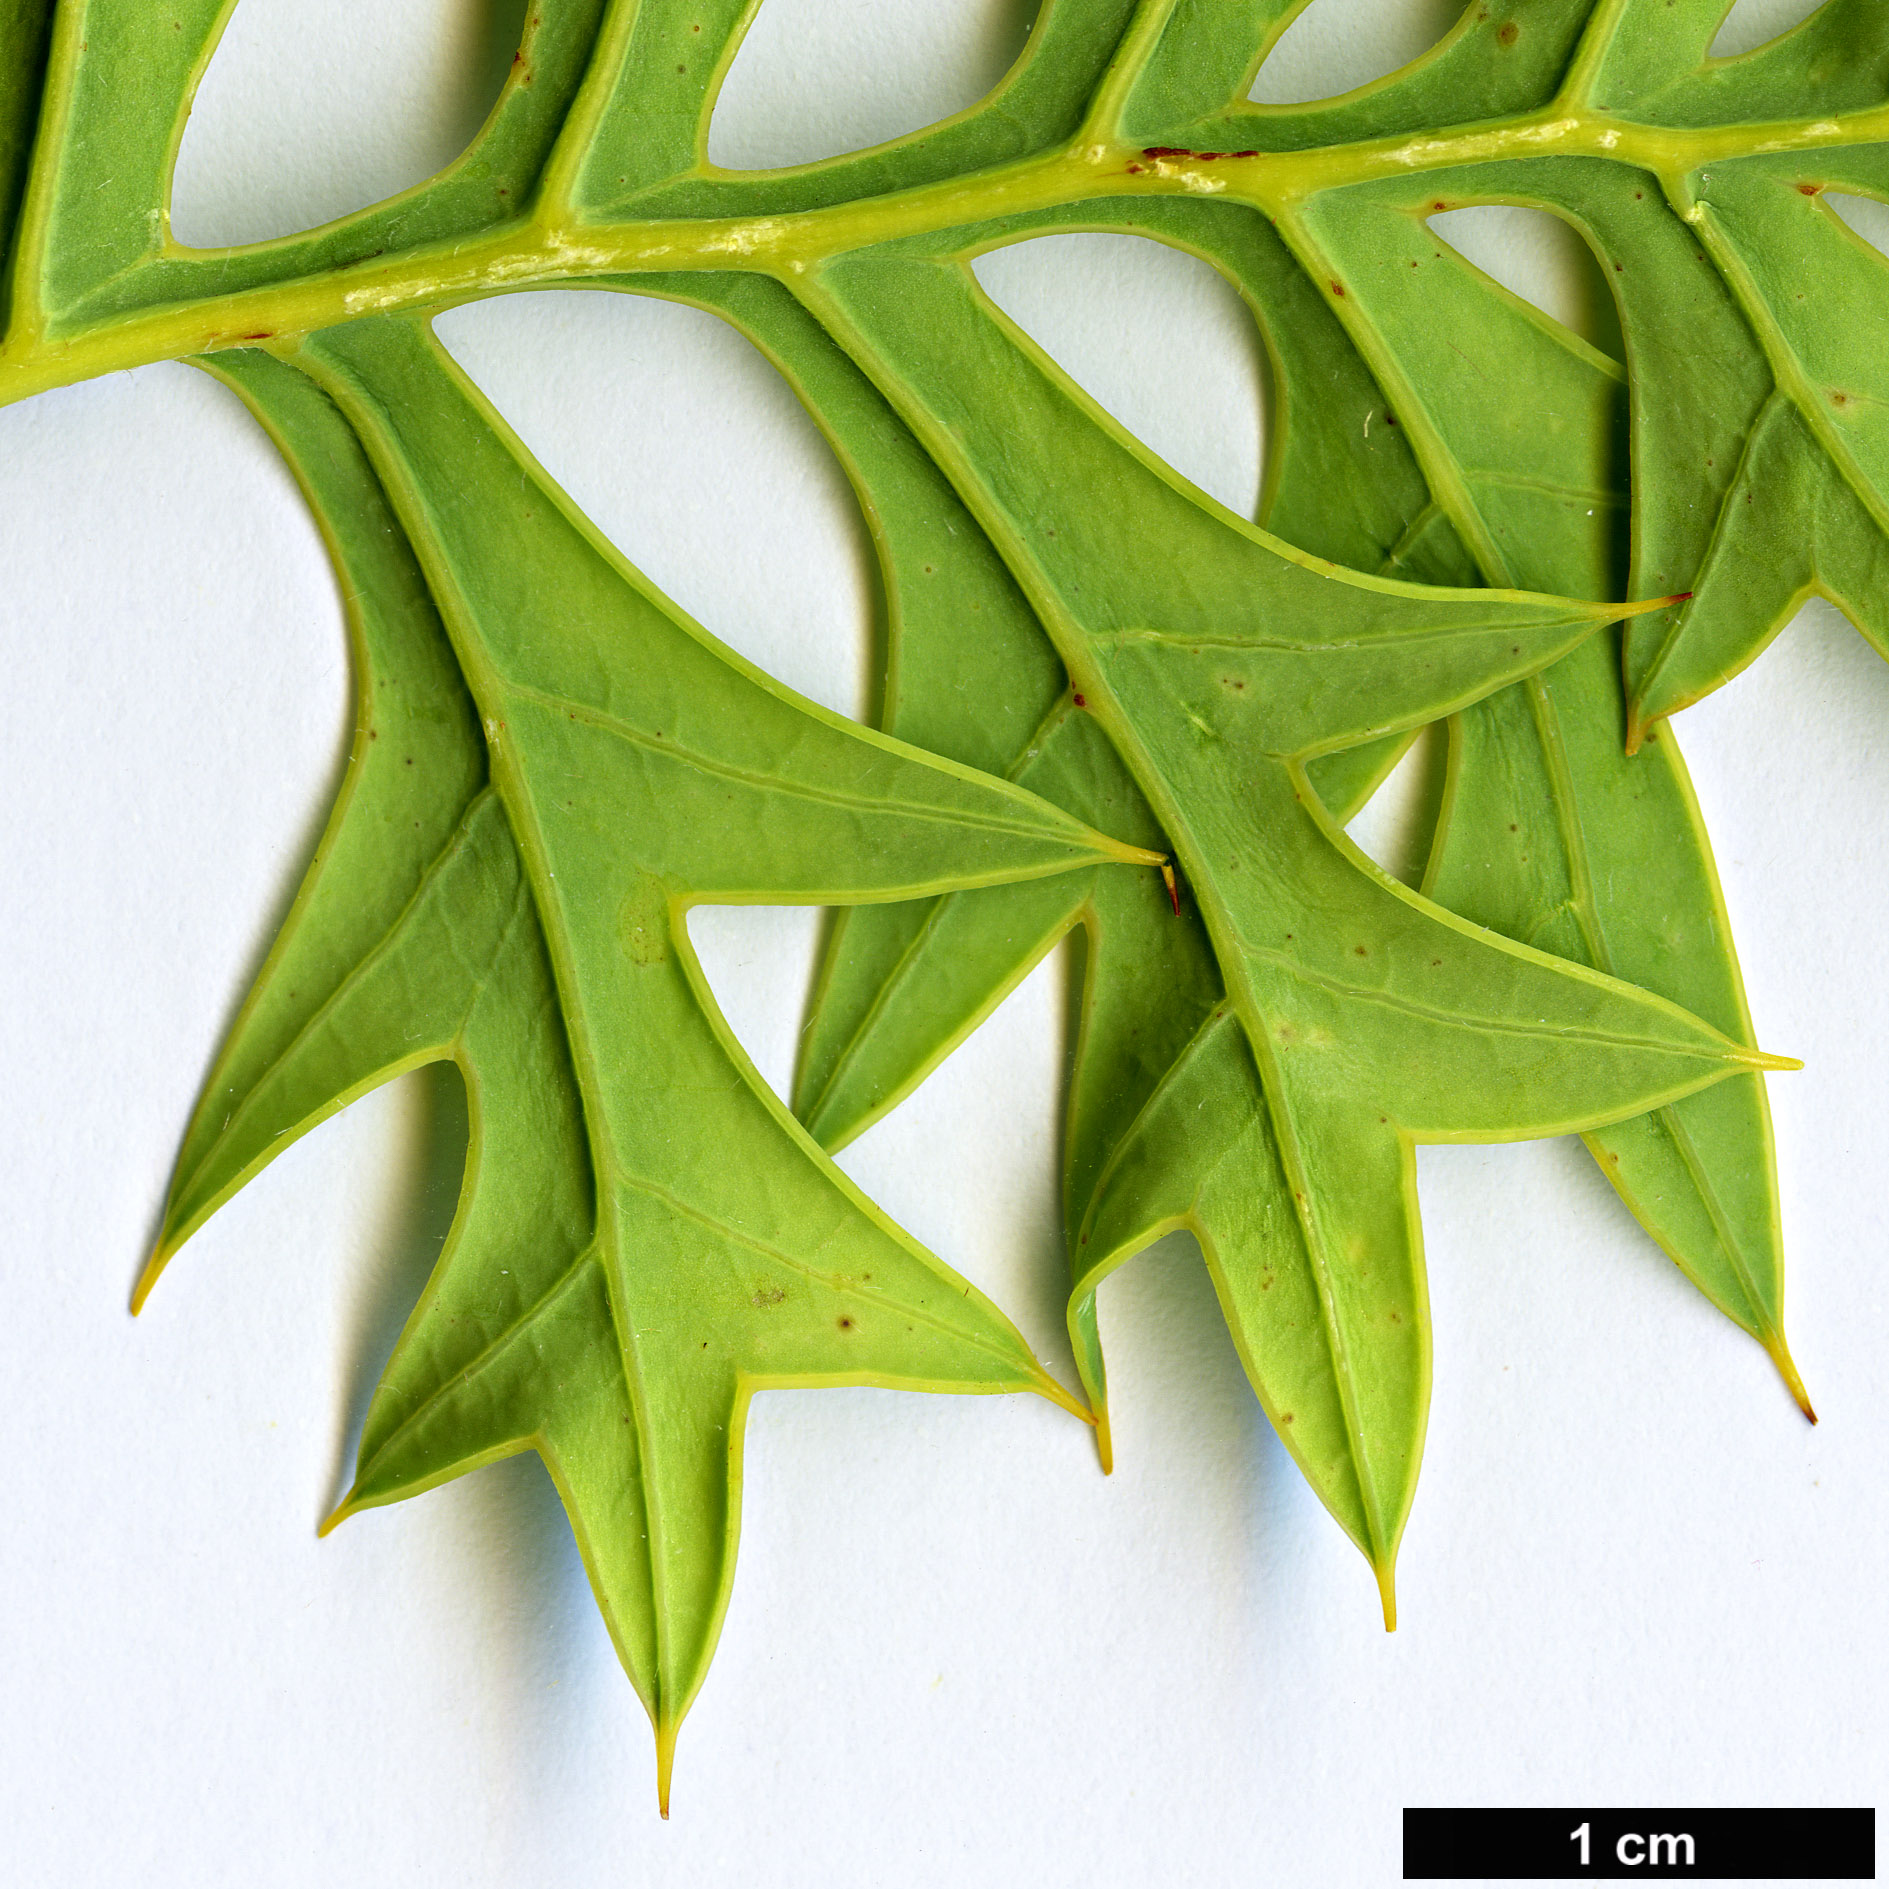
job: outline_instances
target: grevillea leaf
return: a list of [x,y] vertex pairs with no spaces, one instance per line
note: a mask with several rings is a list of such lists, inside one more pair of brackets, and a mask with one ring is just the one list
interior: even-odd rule
[[[776,1382],[1035,1391],[1073,1406],[997,1310],[884,1217],[824,1154],[894,1107],[1061,937],[1083,939],[1083,997],[1063,1160],[1075,1359],[1109,1450],[1097,1285],[1166,1228],[1198,1234],[1247,1372],[1280,1434],[1390,1591],[1425,1423],[1430,1349],[1412,1147],[1580,1131],[1651,1233],[1785,1371],[1775,1177],[1756,1045],[1703,827],[1665,718],[1747,664],[1805,595],[1828,595],[1888,649],[1889,266],[1835,211],[1832,192],[1889,199],[1889,30],[1880,0],[1831,0],[1795,30],[1735,60],[1708,56],[1725,0],[1519,0],[1477,5],[1403,71],[1309,106],[1252,104],[1254,77],[1308,0],[1046,0],[1016,66],[979,105],[889,145],[771,173],[730,173],[707,161],[707,120],[759,0],[545,0],[530,7],[502,94],[464,155],[413,191],[300,235],[229,251],[191,251],[168,233],[174,152],[232,0],[0,5],[0,229],[8,246],[0,401],[152,361],[198,358],[251,403],[301,479],[350,599],[357,738],[329,831],[189,1125],[149,1274],[298,1133],[403,1068],[451,1059],[471,1096],[472,1140],[455,1227],[374,1400],[345,1514],[534,1447],[556,1475],[616,1644],[656,1723],[663,1779],[728,1599],[746,1399]],[[867,512],[890,609],[883,730],[863,730],[790,694],[680,613],[579,515],[431,339],[427,318],[461,301],[546,284],[665,296],[715,310],[770,355],[835,445]],[[1241,290],[1265,337],[1276,397],[1260,522],[1231,517],[1106,417],[979,292],[974,257],[1039,233],[1098,229],[1143,235],[1205,257]],[[734,1042],[688,943],[692,904],[766,901],[839,906],[788,1114]],[[1615,362],[1471,269],[1429,219],[1486,201],[1545,208],[1579,230],[1616,298],[1628,359]],[[1450,722],[1450,776],[1422,893],[1391,881],[1342,831],[1418,729]]]

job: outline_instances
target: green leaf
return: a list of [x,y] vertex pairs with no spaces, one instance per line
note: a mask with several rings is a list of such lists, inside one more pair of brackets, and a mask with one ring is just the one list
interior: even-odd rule
[[[1614,525],[1622,509],[1626,409],[1620,368],[1472,269],[1422,221],[1467,181],[1450,174],[1423,183],[1374,185],[1308,221],[1305,242],[1349,283],[1355,330],[1394,392],[1405,437],[1437,496],[1432,508],[1451,545],[1434,574],[1455,569],[1466,545],[1483,577],[1605,597],[1627,582]],[[1453,722],[1451,775],[1424,890],[1459,914],[1569,959],[1623,976],[1683,1004],[1740,1042],[1754,1041],[1708,841],[1671,733],[1631,760],[1620,749],[1627,714],[1611,639],[1464,713]],[[1644,1225],[1712,1301],[1765,1345],[1806,1414],[1810,1407],[1782,1335],[1783,1268],[1770,1122],[1759,1076],[1591,1135],[1596,1160]],[[1580,213],[1583,230],[1635,219],[1629,184],[1612,166],[1565,163],[1552,168],[1551,194]],[[1544,195],[1542,163],[1479,170],[1466,191],[1520,201]]]
[[[1667,1250],[1785,1366],[1768,1120],[1709,852],[1664,716],[1747,663],[1801,597],[1821,589],[1889,647],[1875,592],[1888,516],[1881,260],[1832,213],[1829,190],[1889,197],[1889,37],[1875,0],[1832,0],[1794,32],[1736,61],[1707,57],[1724,0],[1516,0],[1470,7],[1432,52],[1382,81],[1307,107],[1252,106],[1252,76],[1305,0],[1048,0],[1014,72],[977,107],[883,148],[754,176],[706,162],[707,113],[755,9],[749,0],[564,0],[531,9],[508,83],[473,147],[434,180],[317,231],[229,252],[190,252],[167,234],[172,157],[228,0],[22,5],[0,10],[0,208],[10,220],[0,401],[153,360],[213,356],[296,464],[346,579],[361,709],[335,821],[190,1127],[153,1269],[291,1136],[397,1069],[449,1057],[467,1074],[475,1141],[456,1229],[371,1413],[353,1506],[386,1500],[526,1446],[554,1464],[618,1644],[668,1748],[701,1675],[728,1586],[743,1400],[759,1382],[864,1381],[1058,1393],[1001,1317],[873,1211],[759,1083],[704,990],[683,915],[705,899],[880,905],[838,923],[796,1088],[802,1114],[836,1144],[894,1104],[1061,935],[1085,939],[1084,1009],[1065,1154],[1077,1362],[1102,1409],[1095,1285],[1163,1226],[1198,1232],[1254,1385],[1321,1494],[1388,1582],[1421,1446],[1428,1356],[1411,1144],[1581,1130]],[[688,623],[597,538],[430,343],[422,318],[461,300],[551,282],[679,296],[720,311],[770,351],[842,450],[882,552],[895,646],[886,721],[948,762],[801,703]],[[969,257],[1056,228],[1132,230],[1206,254],[1242,287],[1266,331],[1282,398],[1262,530],[1211,505],[1095,411],[976,294]],[[1454,258],[1425,219],[1478,200],[1535,204],[1577,225],[1619,297],[1627,370],[1565,334]],[[1340,829],[1421,723],[1454,717],[1452,776],[1429,879],[1455,915],[1377,873]],[[1620,595],[1661,598],[1614,647]],[[1150,865],[1178,861],[1171,907]]]
[[318,338],[298,358],[327,391],[265,356],[226,356],[224,372],[261,412],[300,470],[353,597],[360,735],[331,831],[192,1124],[145,1291],[179,1243],[296,1134],[396,1071],[445,1057],[460,1064],[471,1098],[473,1145],[455,1229],[371,1407],[347,1512],[416,1493],[496,1457],[535,1447],[557,1480],[618,1649],[656,1724],[664,1804],[676,1728],[701,1682],[729,1591],[746,1401],[766,1384],[868,1383],[940,1390],[1032,1390],[1069,1403],[994,1307],[890,1224],[815,1148],[757,1076],[716,1011],[687,938],[685,912],[698,902],[887,899],[1139,856],[1022,792],[852,726],[773,685],[675,612],[588,530],[421,330],[385,321]]
[[[1084,708],[1106,732],[1171,838],[1214,951],[1246,1052],[1210,1058],[1212,1107],[1195,1098],[1197,1118],[1233,1118],[1257,1087],[1280,1147],[1272,1223],[1321,1312],[1320,1339],[1332,1392],[1322,1412],[1296,1413],[1292,1443],[1328,1504],[1377,1566],[1391,1619],[1390,1571],[1414,1483],[1427,1391],[1427,1340],[1412,1203],[1414,1139],[1497,1139],[1590,1126],[1685,1094],[1765,1059],[1659,998],[1489,937],[1386,881],[1338,832],[1303,774],[1304,759],[1436,718],[1566,651],[1613,611],[1507,594],[1420,589],[1351,575],[1232,520],[1136,450],[997,318],[956,263],[882,257],[832,265],[799,291],[898,405],[1002,553],[1058,646]],[[1267,1330],[1248,1306],[1223,1298],[1260,1385],[1275,1369]],[[1086,1260],[1083,1294],[1137,1242]],[[1140,1214],[1144,1238],[1171,1217],[1166,1189]],[[1196,1160],[1218,1158],[1211,1130],[1195,1143]],[[1099,1402],[1098,1358],[1078,1357]]]

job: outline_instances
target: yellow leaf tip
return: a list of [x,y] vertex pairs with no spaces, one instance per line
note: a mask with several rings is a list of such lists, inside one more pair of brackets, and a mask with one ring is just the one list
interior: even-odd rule
[[1753,1049],[1746,1052],[1744,1059],[1758,1069],[1775,1072],[1800,1072],[1805,1066],[1801,1059],[1771,1053]]
[[1792,1397],[1807,1420],[1815,1427],[1819,1420],[1781,1331],[1773,1329],[1761,1336],[1761,1340]]
[[1096,1448],[1102,1472],[1105,1476],[1112,1475],[1114,1464],[1112,1444],[1112,1434],[1106,1406],[1095,1407],[1092,1419],[1094,1426]]
[[1378,1585],[1383,1612],[1385,1632],[1394,1633],[1397,1627],[1397,1612],[1394,1581],[1394,1564],[1388,1560],[1373,1563]]
[[168,1264],[175,1250],[165,1239],[160,1239],[148,1258],[134,1286],[129,1303],[130,1314],[135,1317],[140,1314],[149,1296]]
[[1674,608],[1692,600],[1694,592],[1688,591],[1654,598],[1635,600],[1619,604],[1605,604],[1589,606],[1596,610],[1604,610],[1614,619],[1629,618]]
[[1039,1366],[1032,1387],[1047,1400],[1074,1415],[1086,1424],[1094,1426],[1098,1420],[1088,1405],[1072,1395],[1062,1383]]
[[660,1818],[669,1820],[672,1777],[678,1727],[674,1721],[659,1717],[655,1724],[658,1804]]
[[355,1512],[351,1494],[318,1524],[317,1539],[324,1539]]

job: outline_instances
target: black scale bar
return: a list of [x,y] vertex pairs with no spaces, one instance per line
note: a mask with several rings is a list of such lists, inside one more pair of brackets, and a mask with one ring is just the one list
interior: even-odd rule
[[1875,1813],[1873,1809],[1405,1809],[1403,1874],[1406,1881],[1654,1879],[1693,1877],[1734,1881],[1875,1881]]

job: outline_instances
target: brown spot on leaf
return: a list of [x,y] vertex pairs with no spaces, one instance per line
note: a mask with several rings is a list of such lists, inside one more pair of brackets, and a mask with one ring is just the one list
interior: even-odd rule
[[1499,28],[1496,35],[1499,42],[1504,46],[1511,46],[1517,42],[1520,30],[1518,25],[1513,21],[1509,21]]

